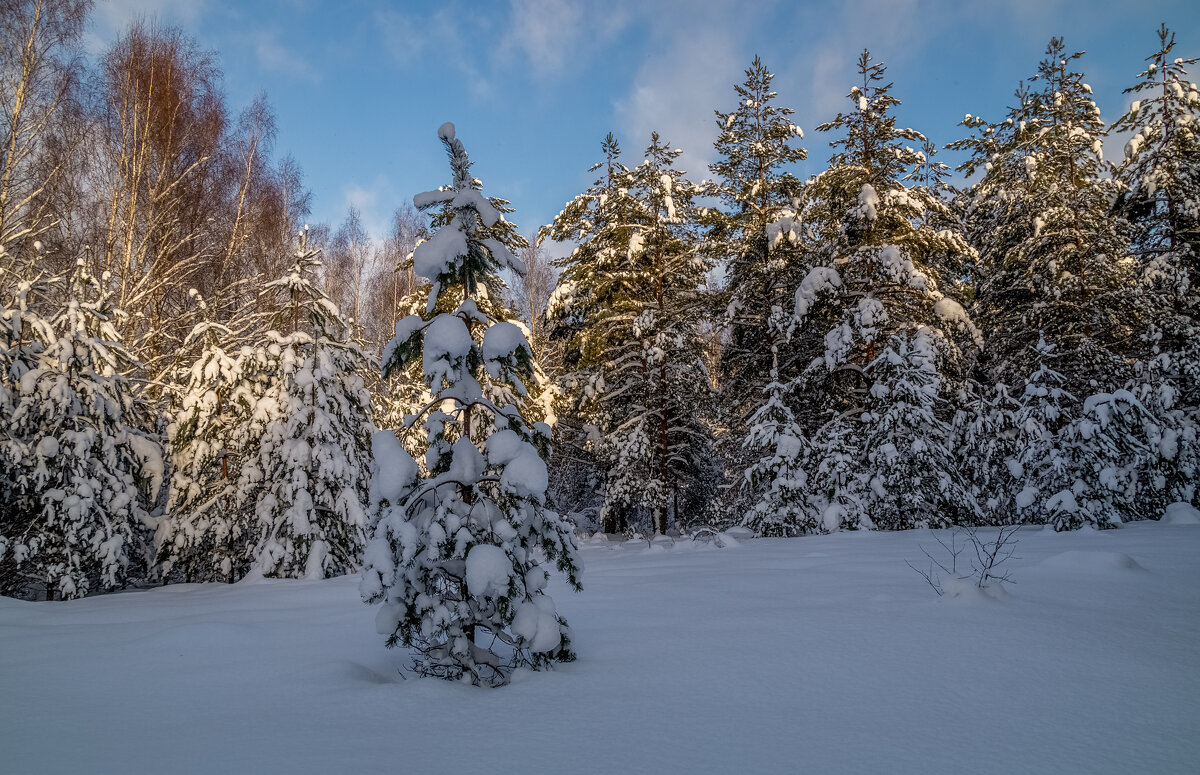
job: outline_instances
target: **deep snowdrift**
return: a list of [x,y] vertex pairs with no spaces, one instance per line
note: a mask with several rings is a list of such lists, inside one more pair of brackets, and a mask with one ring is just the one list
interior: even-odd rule
[[147,772],[595,772],[1195,772],[1200,743],[1200,524],[1143,523],[1110,532],[1022,530],[1007,597],[939,598],[903,561],[924,559],[918,544],[937,549],[928,533],[846,533],[823,537],[747,541],[724,550],[693,543],[664,547],[590,544],[585,549],[585,592],[574,596],[559,582],[551,590],[573,627],[580,659],[553,672],[518,675],[513,685],[496,691],[399,676],[405,652],[386,649],[373,627],[374,609],[359,603],[355,579],[177,586],[48,605],[0,599],[0,769],[12,773]]

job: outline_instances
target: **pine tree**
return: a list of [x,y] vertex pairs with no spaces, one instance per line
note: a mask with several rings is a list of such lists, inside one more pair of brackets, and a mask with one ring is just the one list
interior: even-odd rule
[[146,573],[149,523],[148,504],[154,500],[163,478],[162,452],[156,439],[140,431],[144,409],[121,370],[134,367],[134,361],[122,345],[113,325],[114,311],[103,281],[93,277],[81,265],[76,268],[61,307],[49,326],[34,326],[34,336],[45,337],[33,367],[21,377],[10,422],[29,458],[15,488],[16,503],[29,511],[14,520],[21,530],[3,540],[23,580],[43,584],[47,599],[80,597],[90,593],[117,588]]
[[606,177],[563,210],[549,234],[557,239],[580,239],[551,305],[554,315],[571,320],[578,354],[572,379],[584,421],[598,430],[591,443],[605,478],[601,521],[608,532],[647,522],[654,533],[665,533],[683,512],[696,510],[710,491],[710,436],[696,411],[707,403],[708,381],[699,333],[702,317],[701,283],[708,266],[697,245],[693,229],[697,188],[672,166],[680,151],[671,149],[654,132],[643,163],[631,170],[618,163],[616,142],[606,138]]
[[976,510],[969,489],[965,485],[950,446],[952,429],[934,413],[939,402],[940,382],[936,334],[923,326],[909,336],[895,336],[871,366],[873,378],[863,417],[868,469],[865,490],[864,516],[874,528],[907,529],[918,527],[947,527],[960,521],[963,514],[973,516]]
[[803,254],[799,232],[798,202],[803,186],[788,168],[807,158],[807,152],[791,143],[804,134],[790,119],[794,111],[773,104],[777,95],[770,87],[774,77],[756,56],[743,83],[734,86],[739,101],[731,113],[715,112],[719,135],[714,145],[720,159],[709,167],[718,178],[705,192],[718,197],[726,209],[704,211],[702,221],[711,228],[705,238],[705,250],[726,260],[728,340],[721,352],[718,377],[728,414],[740,426],[760,403],[766,375],[772,367],[772,348],[778,348],[785,381],[795,366],[789,360],[783,334],[768,324],[773,309],[785,306],[789,288],[794,288],[803,275]]
[[[261,395],[246,368],[251,359],[248,353],[231,352],[233,331],[227,326],[208,319],[195,327],[184,343],[185,348],[198,341],[203,348],[190,369],[178,412],[169,428],[171,476],[165,514],[158,522],[155,543],[163,577],[181,576],[185,581],[235,581],[248,570],[252,559],[253,508],[249,504],[236,502],[237,481],[254,442],[248,420]],[[197,303],[207,318],[208,307],[196,292]]]
[[500,269],[520,270],[512,251],[521,238],[491,199],[484,197],[452,124],[446,123],[437,132],[449,155],[453,184],[414,198],[419,209],[443,205],[434,220],[437,231],[413,253],[416,272],[433,283],[424,313],[401,319],[383,357],[384,376],[418,361],[433,400],[407,422],[426,431],[425,474],[417,481],[417,468],[398,443],[388,443],[377,481],[387,485],[372,498],[379,504],[360,589],[366,602],[383,602],[376,624],[391,645],[403,644],[418,649],[416,667],[422,674],[494,685],[506,683],[517,666],[540,668],[572,659],[569,629],[545,591],[548,576],[544,563],[551,562],[579,589],[575,541],[567,524],[544,508],[550,433],[545,423],[530,423],[521,409],[533,371],[532,352],[523,334],[497,303],[503,296]]
[[745,442],[748,452],[759,454],[758,460],[746,469],[745,484],[753,495],[752,506],[743,519],[743,524],[760,535],[773,536],[788,536],[837,529],[837,523],[829,527],[820,521],[822,515],[810,497],[806,467],[812,452],[811,445],[787,404],[786,387],[778,378],[778,368],[772,368],[770,382],[764,387],[765,403],[751,416]]
[[274,301],[278,312],[275,329],[266,333],[274,378],[250,421],[259,440],[241,473],[241,481],[256,485],[241,490],[244,498],[252,497],[257,520],[254,531],[253,568],[265,576],[322,578],[347,573],[358,567],[365,538],[367,501],[370,473],[372,421],[370,399],[362,376],[373,366],[352,338],[351,325],[314,282],[318,251],[307,246],[306,233],[301,234],[293,265],[286,275],[266,285],[262,295]]
[[991,332],[982,359],[991,380],[1012,383],[1032,371],[1029,359],[1040,332],[1055,349],[1070,391],[1079,395],[1116,388],[1128,377],[1123,358],[1134,350],[1143,310],[1139,305],[1126,243],[1108,206],[1113,193],[1102,157],[1102,139],[1107,132],[1082,74],[1068,69],[1083,53],[1066,54],[1061,40],[1055,37],[1031,82],[1039,91],[1018,91],[1020,103],[1000,125],[988,125],[980,119],[967,118],[979,136],[954,146],[974,148],[974,158],[963,167],[968,173],[983,167],[985,174],[972,195],[990,202],[971,236],[984,252],[974,314],[985,329]]
[[[898,337],[910,347],[918,335],[937,350],[936,358],[920,367],[936,369],[930,379],[941,389],[949,391],[961,375],[970,349],[982,341],[979,333],[959,302],[943,294],[941,271],[947,256],[970,256],[974,253],[958,232],[942,224],[954,216],[935,188],[904,184],[914,176],[940,180],[928,167],[929,157],[906,144],[926,139],[914,130],[897,128],[891,111],[899,103],[883,80],[885,69],[864,51],[857,62],[862,85],[853,87],[848,96],[855,108],[818,127],[818,131],[844,133],[830,143],[835,149],[828,169],[811,181],[805,212],[820,239],[812,267],[796,289],[792,328],[796,348],[808,362],[797,380],[799,390],[811,399],[802,421],[815,429],[828,419],[819,412],[832,412],[839,434],[823,428],[813,436],[859,452],[856,475],[865,483],[880,480],[875,465],[883,460],[869,460],[866,439],[890,432],[878,423],[892,414],[882,405],[896,395],[886,383],[872,396],[877,370],[891,359],[878,359],[880,345]],[[956,475],[949,469],[930,473],[940,481],[958,482]],[[870,507],[873,501],[839,497],[843,505]],[[845,514],[847,524],[859,524],[861,514]],[[931,452],[930,460],[947,461],[949,457]],[[847,421],[848,416],[865,418],[857,423]],[[828,452],[820,450],[815,458],[819,462]]]

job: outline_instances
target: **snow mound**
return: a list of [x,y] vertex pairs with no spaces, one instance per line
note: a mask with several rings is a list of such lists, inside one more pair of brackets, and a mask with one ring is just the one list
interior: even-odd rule
[[1117,552],[1082,550],[1072,550],[1052,555],[1042,562],[1043,566],[1075,571],[1091,572],[1124,571],[1145,571],[1143,567],[1129,555]]
[[469,593],[473,596],[496,598],[503,596],[507,591],[512,570],[512,562],[501,547],[485,544],[480,544],[471,548],[466,559],[466,581]]
[[1179,525],[1187,525],[1200,524],[1200,511],[1186,502],[1176,502],[1167,506],[1161,521],[1166,524]]
[[955,601],[961,603],[967,603],[975,601],[999,601],[1008,598],[1008,593],[1001,583],[990,583],[986,586],[980,588],[974,578],[962,578],[950,577],[943,581],[943,594],[940,599],[944,601]]
[[561,642],[561,630],[559,625],[553,600],[547,595],[537,595],[531,600],[523,602],[518,606],[512,625],[513,632],[535,653],[548,652],[558,648]]
[[448,141],[453,141],[455,137],[455,125],[451,122],[444,122],[439,128],[437,132],[439,138]]

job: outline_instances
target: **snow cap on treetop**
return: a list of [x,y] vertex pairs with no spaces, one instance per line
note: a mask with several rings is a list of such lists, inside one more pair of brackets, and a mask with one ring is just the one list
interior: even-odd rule
[[448,142],[452,142],[455,138],[455,125],[451,122],[446,122],[440,126],[437,133],[438,137]]

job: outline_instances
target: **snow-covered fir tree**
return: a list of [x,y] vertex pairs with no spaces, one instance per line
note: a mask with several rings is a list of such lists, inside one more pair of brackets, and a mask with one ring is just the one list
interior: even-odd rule
[[1085,523],[1098,527],[1115,527],[1127,520],[1161,515],[1164,504],[1162,497],[1153,497],[1154,487],[1141,479],[1148,476],[1150,449],[1146,440],[1155,421],[1132,392],[1123,389],[1108,393],[1093,394],[1084,401],[1077,420],[1063,430],[1064,446],[1076,475],[1073,491],[1079,510],[1066,524],[1055,524],[1059,528],[1073,528]]
[[629,243],[636,228],[633,215],[636,203],[630,188],[630,170],[621,162],[619,142],[610,132],[601,143],[605,159],[590,169],[604,171],[589,189],[566,204],[551,225],[542,228],[538,238],[577,243],[570,254],[556,262],[562,270],[546,309],[551,340],[563,343],[562,373],[557,376],[563,387],[563,418],[556,429],[557,440],[554,466],[564,466],[564,457],[579,461],[573,477],[584,481],[573,505],[588,507],[587,490],[599,490],[598,525],[606,533],[616,533],[630,527],[624,510],[603,496],[605,473],[600,467],[601,428],[611,427],[627,415],[636,398],[629,390],[610,392],[607,387],[618,363],[631,363],[636,356],[630,349],[629,327],[638,308],[636,298],[632,295],[634,266]]
[[[942,224],[954,218],[938,191],[905,183],[929,158],[908,144],[925,140],[916,130],[896,127],[892,109],[899,104],[884,81],[884,67],[864,51],[857,62],[862,83],[853,87],[848,95],[853,107],[817,129],[824,132],[839,131],[829,168],[811,181],[805,212],[820,239],[812,266],[795,291],[792,327],[795,348],[807,361],[796,383],[807,404],[802,420],[812,429],[830,421],[844,425],[837,434],[818,429],[813,438],[858,451],[856,475],[864,486],[883,482],[865,440],[889,432],[878,423],[893,415],[883,405],[897,395],[887,383],[872,394],[878,368],[891,360],[878,358],[884,346],[896,336],[910,348],[920,335],[924,359],[927,344],[936,357],[922,361],[920,368],[937,388],[948,392],[961,374],[968,351],[982,342],[980,334],[958,301],[945,295],[941,269],[947,256],[971,256],[973,252],[959,232]],[[924,512],[899,515],[912,523],[880,522],[897,528],[934,518],[932,500]],[[949,485],[960,481],[950,470],[929,471],[935,481]],[[943,427],[930,427],[929,444],[946,444]],[[846,525],[859,525],[861,514],[845,512]],[[839,496],[843,507],[873,503]],[[950,460],[949,456],[930,451],[929,462]],[[829,453],[817,447],[816,466]],[[891,495],[872,490],[882,503]],[[949,490],[942,497],[962,502]]]
[[812,443],[807,481],[807,488],[819,516],[819,525],[824,532],[831,533],[841,529],[856,529],[866,526],[862,518],[865,512],[865,486],[861,462],[863,451],[859,417],[854,411],[837,414],[822,427],[820,440]]
[[1131,382],[1130,391],[1145,415],[1141,422],[1147,449],[1138,478],[1137,511],[1150,518],[1158,518],[1168,504],[1178,501],[1194,502],[1198,495],[1197,482],[1200,478],[1200,410],[1190,403],[1196,394],[1188,395],[1181,384],[1191,387],[1198,375],[1185,366],[1192,361],[1188,356],[1189,344],[1181,351],[1160,347],[1161,331],[1152,326],[1149,336],[1150,353],[1135,365],[1135,375]]
[[[5,506],[0,512],[0,595],[22,597],[42,592],[45,580],[21,567],[25,556],[20,537],[30,532],[37,513],[37,493],[29,486],[36,464],[35,450],[31,450],[24,435],[10,422],[0,423],[0,500]],[[39,367],[41,355],[48,344],[56,340],[52,323],[38,313],[37,296],[46,296],[47,283],[12,279],[0,285],[14,290],[14,298],[0,306],[0,417],[11,418],[22,398],[21,384],[25,376]],[[4,247],[0,244],[0,265],[16,265]],[[0,269],[6,278],[13,273]]]
[[870,367],[872,380],[862,420],[864,426],[867,469],[863,518],[874,528],[901,529],[916,527],[947,527],[975,514],[974,500],[962,477],[951,444],[951,427],[937,415],[940,389],[938,334],[923,326],[913,332],[894,336]]
[[1005,471],[995,473],[1002,480],[1008,474],[1014,509],[993,509],[996,519],[1005,524],[1027,522],[1052,525],[1058,531],[1089,525],[1100,528],[1115,527],[1127,520],[1159,515],[1165,505],[1165,480],[1153,481],[1153,465],[1147,461],[1158,453],[1146,441],[1156,432],[1156,420],[1129,390],[1095,394],[1080,402],[1065,388],[1066,377],[1054,368],[1058,356],[1055,347],[1040,337],[1032,355],[1034,369],[1026,380],[1022,399],[1011,420],[1015,433],[1012,443],[1014,456],[1003,461]]
[[591,442],[604,476],[604,502],[601,521],[607,531],[645,527],[663,534],[687,511],[696,510],[710,491],[710,436],[698,412],[706,405],[709,382],[699,332],[703,311],[700,290],[708,266],[694,236],[696,188],[672,165],[679,154],[653,133],[642,164],[631,170],[618,163],[616,142],[606,141],[606,177],[561,212],[549,234],[556,239],[576,238],[579,242],[550,307],[557,318],[575,320],[578,360],[572,380],[582,416],[597,430]]
[[971,239],[981,249],[981,265],[973,316],[990,334],[981,359],[989,380],[1015,384],[1034,370],[1030,360],[1040,334],[1054,347],[1069,390],[1077,396],[1116,388],[1128,378],[1125,356],[1134,350],[1145,310],[1135,284],[1135,262],[1129,258],[1128,247],[1109,208],[1114,193],[1101,152],[1106,129],[1081,73],[1069,69],[1083,54],[1067,54],[1060,39],[1054,38],[1032,81],[1037,91],[1018,91],[1019,103],[1004,122],[992,125],[972,116],[963,121],[977,133],[953,147],[973,149],[974,157],[962,167],[968,173],[983,168],[984,176],[970,194],[984,211],[972,230]]
[[[1172,58],[1176,36],[1163,25],[1158,32],[1159,46],[1135,84],[1124,91],[1138,97],[1112,129],[1135,132],[1125,147],[1125,156],[1116,173],[1124,188],[1117,210],[1133,223],[1133,251],[1140,259],[1142,285],[1150,296],[1154,311],[1153,320],[1143,338],[1143,351],[1132,386],[1144,407],[1158,420],[1159,427],[1150,442],[1156,470],[1149,471],[1149,500],[1158,504],[1167,498],[1193,499],[1200,454],[1195,443],[1200,415],[1200,139],[1200,93],[1187,76],[1187,69],[1198,61],[1194,58]],[[1163,488],[1155,490],[1152,483],[1161,477]]]
[[506,684],[517,666],[540,668],[573,659],[569,629],[546,592],[548,563],[556,566],[577,589],[580,571],[571,527],[544,507],[550,430],[544,423],[531,423],[521,409],[533,371],[531,350],[520,328],[503,316],[501,269],[521,270],[512,252],[520,236],[470,173],[470,160],[449,122],[437,131],[450,157],[453,184],[415,197],[418,209],[443,206],[434,221],[437,231],[414,251],[415,270],[433,284],[423,313],[401,319],[382,359],[385,375],[418,361],[433,400],[407,419],[408,427],[425,432],[424,475],[398,442],[383,438],[374,496],[378,509],[366,554],[361,590],[364,601],[382,603],[376,625],[392,644],[417,648],[416,668],[423,674],[490,685]]
[[728,113],[716,111],[718,134],[714,147],[720,158],[708,167],[718,178],[706,188],[707,195],[719,197],[724,209],[711,209],[701,212],[701,220],[709,229],[705,237],[705,251],[726,260],[728,342],[722,348],[717,377],[722,391],[721,404],[738,427],[763,403],[763,389],[773,364],[772,352],[777,349],[784,379],[794,370],[783,334],[768,323],[773,310],[785,308],[788,296],[804,274],[798,205],[803,186],[789,168],[807,157],[806,150],[792,144],[804,135],[792,121],[793,110],[775,104],[777,94],[770,88],[774,77],[757,57],[745,73],[745,82],[734,85],[738,105]]
[[1160,49],[1148,58],[1148,65],[1135,84],[1124,91],[1138,97],[1114,124],[1113,131],[1135,131],[1125,147],[1125,157],[1116,172],[1119,180],[1125,187],[1118,210],[1135,225],[1134,249],[1140,256],[1148,281],[1174,303],[1172,311],[1195,319],[1200,313],[1194,309],[1200,275],[1200,91],[1188,78],[1188,68],[1199,60],[1172,57],[1176,36],[1163,25],[1158,32]]
[[624,373],[637,379],[641,405],[606,441],[605,453],[611,464],[608,497],[650,511],[654,534],[664,534],[674,524],[682,527],[681,511],[695,511],[710,491],[711,437],[701,418],[708,400],[709,380],[703,359],[699,327],[704,312],[701,287],[709,263],[698,247],[692,227],[695,221],[694,197],[700,192],[673,164],[682,151],[672,149],[653,132],[642,163],[631,172],[637,206],[630,248],[639,303],[630,333],[638,353],[634,367],[641,374]]
[[1014,500],[1018,521],[1053,525],[1058,529],[1080,526],[1079,506],[1075,496],[1075,470],[1063,445],[1064,430],[1074,422],[1077,414],[1077,399],[1064,388],[1065,377],[1051,366],[1057,357],[1054,346],[1039,338],[1032,355],[1034,367],[1024,382],[1024,390],[1013,421],[1017,432],[1016,444],[1017,456],[1007,466],[1011,475],[1018,483]]
[[[116,333],[110,295],[104,289],[106,278],[95,278],[80,264],[73,273],[57,314],[48,326],[32,314],[27,327],[19,315],[6,314],[8,342],[37,338],[36,359],[30,362],[26,352],[17,356],[25,370],[16,386],[8,435],[25,456],[10,493],[16,499],[5,506],[15,511],[5,518],[6,530],[18,528],[0,539],[2,557],[13,564],[23,585],[39,584],[48,599],[68,599],[123,586],[128,580],[145,575],[148,562],[149,505],[155,498],[163,477],[162,449],[156,439],[142,431],[144,409],[122,371],[135,365]],[[11,375],[15,363],[6,364]]]
[[[189,582],[238,580],[248,571],[253,561],[255,522],[254,503],[239,496],[238,482],[260,438],[250,421],[272,378],[254,366],[260,361],[251,347],[236,348],[235,332],[227,325],[208,319],[196,326],[183,343],[185,347],[199,343],[201,350],[188,371],[179,406],[168,429],[171,475],[165,513],[158,523],[155,538],[157,558],[164,579],[179,578]],[[193,293],[202,314],[207,318],[212,314],[204,300]]]
[[745,443],[748,453],[759,457],[746,470],[744,484],[750,492],[752,505],[741,522],[761,536],[792,536],[821,530],[822,525],[819,520],[822,514],[815,506],[809,490],[806,468],[813,448],[788,405],[787,388],[779,379],[777,363],[773,363],[770,382],[763,389],[766,401],[750,418]]
[[998,382],[990,390],[973,381],[967,381],[955,403],[958,407],[952,424],[953,440],[951,447],[960,460],[959,470],[971,488],[973,504],[977,510],[974,515],[962,515],[984,525],[1009,525],[1016,520],[1015,498],[1021,484],[1011,470],[1020,451],[1017,444],[1016,414],[1021,404],[1007,385]]
[[[1188,438],[1170,404],[1177,394],[1170,383],[1171,357],[1162,353],[1162,321],[1178,330],[1169,302],[1156,301],[1155,284],[1165,276],[1152,268],[1145,272],[1131,253],[1123,223],[1110,209],[1117,192],[1101,153],[1106,129],[1082,75],[1070,69],[1082,53],[1066,54],[1061,39],[1052,39],[1030,88],[1017,91],[1018,102],[1005,121],[994,125],[969,115],[964,122],[976,135],[953,146],[973,150],[973,158],[962,166],[968,174],[982,168],[984,175],[968,194],[968,212],[976,214],[971,236],[982,250],[974,313],[991,333],[981,357],[981,379],[1012,384],[1024,374],[1038,374],[1039,336],[1054,353],[1065,391],[1082,402],[1057,437],[1064,478],[1071,480],[1050,521],[1062,529],[1083,524],[1111,525],[1146,513],[1141,505],[1167,496],[1165,472],[1187,462],[1187,444],[1181,456],[1170,441]],[[1143,499],[1129,496],[1142,489]]]
[[[207,321],[196,326],[184,343],[185,348],[198,339],[202,344],[201,353],[190,369],[175,422],[167,429],[170,447],[171,474],[166,511],[158,523],[155,540],[158,560],[166,577],[177,571],[186,581],[233,580],[234,547],[241,543],[242,536],[235,534],[236,519],[232,513],[233,495],[240,466],[233,440],[236,424],[230,391],[237,382],[238,363],[235,354],[227,353],[225,341],[231,334],[229,327]],[[204,307],[204,302],[197,295],[197,303]]]
[[270,386],[256,407],[250,422],[258,441],[239,476],[240,496],[254,503],[253,570],[267,576],[323,578],[347,573],[357,568],[365,540],[373,426],[364,375],[373,365],[352,338],[351,325],[314,282],[319,251],[308,247],[305,231],[300,236],[293,265],[285,276],[266,285],[263,292],[279,311],[266,348],[274,373]]

